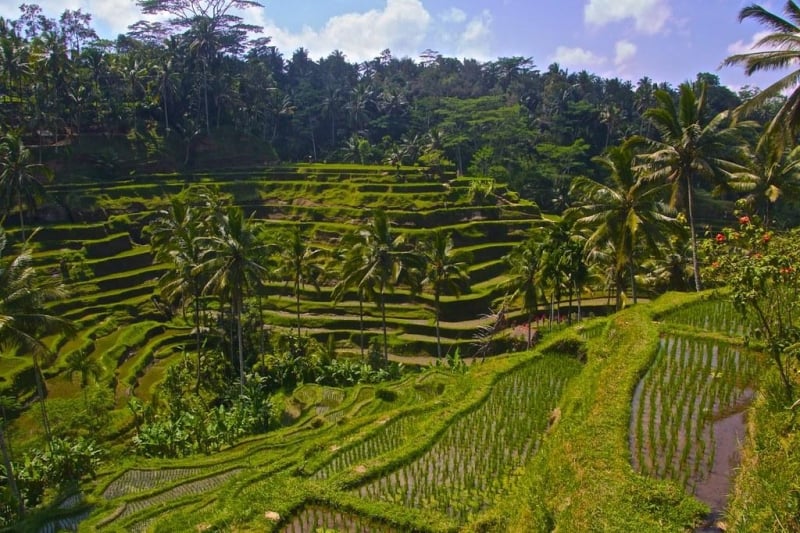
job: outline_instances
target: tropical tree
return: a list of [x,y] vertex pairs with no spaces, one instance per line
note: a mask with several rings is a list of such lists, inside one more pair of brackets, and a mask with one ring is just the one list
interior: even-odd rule
[[507,280],[503,284],[506,291],[506,304],[514,302],[518,299],[522,299],[522,309],[525,313],[527,318],[527,347],[531,348],[533,343],[532,328],[532,323],[539,304],[544,298],[541,262],[542,256],[542,249],[541,242],[535,238],[530,238],[515,246],[512,251],[503,258],[509,268]]
[[771,207],[783,197],[794,198],[800,197],[800,145],[790,150],[783,147],[783,143],[774,135],[762,138],[756,147],[753,153],[747,153],[744,158],[745,162],[743,170],[733,173],[728,185],[738,192],[746,193],[745,200],[750,207],[750,211],[761,215],[765,227],[769,227],[772,221]]
[[293,293],[295,297],[297,337],[299,339],[301,335],[301,319],[300,298],[303,285],[312,284],[315,288],[319,289],[319,280],[323,274],[322,257],[322,250],[309,245],[308,237],[299,226],[294,226],[287,235],[279,237],[277,249],[277,276],[282,279],[289,280],[293,283]]
[[79,349],[70,353],[66,358],[68,378],[71,382],[75,374],[78,374],[80,379],[79,384],[83,393],[84,404],[88,409],[88,402],[86,390],[89,384],[92,379],[96,380],[101,375],[102,369],[100,365],[92,356],[90,350]]
[[24,144],[19,134],[14,132],[8,132],[0,140],[0,199],[3,203],[6,213],[10,212],[12,206],[16,205],[18,213],[22,239],[25,240],[24,213],[26,209],[35,209],[37,202],[45,193],[43,181],[48,180],[52,177],[52,172],[45,166],[31,161],[30,151]]
[[363,241],[367,251],[367,259],[363,268],[359,286],[374,288],[381,313],[383,336],[384,359],[388,361],[388,339],[386,317],[386,292],[392,290],[403,281],[413,282],[408,272],[410,268],[414,268],[418,258],[405,244],[405,239],[403,235],[394,235],[387,214],[382,210],[376,210],[373,214],[370,224],[360,230],[360,237]]
[[11,352],[29,353],[32,358],[37,389],[41,410],[43,426],[48,443],[52,438],[44,398],[44,387],[41,374],[41,365],[53,355],[51,349],[42,340],[46,335],[63,334],[68,335],[74,332],[74,325],[64,318],[49,314],[46,308],[46,303],[64,298],[67,293],[59,275],[36,270],[32,265],[29,241],[24,242],[21,252],[17,255],[6,259],[2,257],[7,243],[5,233],[0,230],[0,347]]
[[[560,301],[563,289],[567,291],[568,297],[568,309],[572,308],[573,297],[577,295],[578,320],[581,320],[581,293],[589,278],[589,271],[584,250],[585,237],[575,226],[575,212],[571,212],[571,216],[564,216],[559,220],[547,223],[538,229],[538,233],[542,238],[542,248],[543,254],[542,267],[544,279],[551,288],[554,297],[551,300],[551,318],[553,313],[552,304],[556,301]],[[572,315],[571,311],[567,317],[571,323]]]
[[364,315],[363,304],[366,297],[372,293],[371,279],[367,275],[369,268],[369,251],[368,244],[361,231],[355,230],[344,235],[334,253],[334,261],[338,267],[338,280],[332,289],[332,304],[337,305],[350,289],[356,288],[359,305],[359,322],[361,356],[363,360],[365,347],[364,336]]
[[433,291],[434,297],[435,323],[437,342],[437,357],[442,358],[440,329],[441,309],[441,296],[445,293],[449,293],[459,297],[463,287],[469,283],[468,265],[466,257],[455,250],[453,243],[452,235],[441,228],[437,228],[428,234],[419,247],[420,254],[424,262],[424,277],[421,282],[423,286],[430,285]]
[[768,32],[755,43],[754,51],[729,56],[723,63],[724,66],[743,65],[748,76],[758,72],[791,68],[790,72],[764,89],[740,107],[739,111],[744,114],[767,103],[773,98],[790,93],[768,126],[766,132],[767,136],[777,135],[782,145],[795,144],[795,136],[800,128],[800,71],[797,66],[800,55],[800,6],[793,0],[787,0],[783,10],[785,17],[771,12],[759,5],[753,4],[744,7],[739,13],[739,22],[750,19],[766,26]]
[[262,278],[266,276],[266,270],[258,261],[263,255],[265,245],[256,239],[252,229],[251,219],[246,219],[241,209],[235,206],[229,206],[221,216],[215,217],[212,235],[197,238],[203,249],[200,256],[201,262],[196,270],[207,273],[208,279],[203,289],[204,294],[214,293],[229,302],[236,329],[240,391],[244,392],[245,378],[244,351],[242,331],[242,315],[245,297],[261,284]]
[[609,185],[584,177],[575,178],[570,194],[578,201],[577,206],[568,210],[566,216],[574,216],[576,228],[587,228],[588,236],[583,247],[587,254],[598,247],[603,248],[608,242],[612,245],[615,257],[613,263],[616,291],[616,308],[621,308],[625,285],[624,273],[628,271],[634,299],[636,301],[635,274],[635,256],[637,247],[641,244],[654,254],[658,254],[658,244],[664,242],[669,234],[678,231],[680,226],[676,218],[671,217],[667,208],[661,201],[665,189],[669,184],[643,178],[634,164],[635,148],[641,142],[636,139],[631,139],[616,147],[612,147],[605,156],[593,158],[595,162],[610,173]]
[[698,95],[691,84],[685,83],[679,87],[679,99],[677,104],[669,92],[662,90],[655,91],[656,106],[647,110],[644,115],[652,122],[658,135],[648,139],[651,151],[644,157],[650,169],[649,179],[672,184],[670,207],[685,207],[689,224],[695,287],[698,292],[702,287],[698,259],[694,206],[694,194],[702,179],[717,184],[728,182],[732,173],[741,170],[740,166],[734,163],[737,151],[742,144],[739,137],[740,128],[753,126],[750,122],[731,123],[730,112],[724,111],[708,119],[706,107],[706,85],[701,83]]
[[188,303],[192,305],[197,361],[195,392],[199,392],[201,382],[203,349],[204,343],[201,336],[202,327],[201,320],[204,308],[203,289],[207,280],[207,276],[201,267],[203,251],[201,239],[211,231],[214,218],[214,212],[220,204],[221,200],[216,194],[206,189],[187,189],[183,194],[172,198],[169,207],[159,212],[159,216],[149,226],[152,247],[157,261],[170,264],[171,268],[160,278],[159,285],[162,294],[168,302],[180,302],[183,309]]

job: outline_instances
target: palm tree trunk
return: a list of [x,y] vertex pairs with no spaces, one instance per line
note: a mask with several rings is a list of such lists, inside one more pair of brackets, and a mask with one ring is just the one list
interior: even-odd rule
[[531,350],[532,344],[532,328],[533,314],[533,310],[529,310],[527,317],[528,321],[527,328],[527,349]]
[[49,446],[52,446],[52,435],[46,408],[45,402],[44,387],[39,365],[37,360],[34,356],[33,362],[34,364],[34,370],[35,380],[41,411],[43,428],[45,432],[45,436]]
[[21,230],[22,242],[24,243],[26,239],[23,213],[23,209],[22,194],[21,189],[18,189],[18,209],[20,225]]
[[166,87],[163,92],[162,99],[163,97],[163,103],[165,123],[165,131],[167,135],[168,133],[170,128],[169,127],[168,108],[167,101],[167,96]]
[[440,294],[438,288],[435,292],[435,302],[436,324],[437,352],[437,357],[440,358],[442,357],[441,350],[440,324]]
[[581,292],[576,282],[573,282],[575,286],[575,289],[577,301],[577,318],[578,322],[582,322],[582,299]]
[[361,355],[362,361],[364,358],[364,333],[363,294],[363,290],[360,286],[358,295],[359,299],[359,315],[360,337],[360,343]]
[[5,437],[3,424],[0,424],[0,454],[2,454],[3,463],[5,468],[9,488],[18,505],[18,513],[21,518],[25,513],[24,501],[21,497],[16,481],[16,479],[11,462],[10,454],[7,447]]
[[568,319],[568,324],[571,325],[572,323],[572,313],[573,291],[574,283],[569,285],[568,296],[568,307],[567,311]]
[[201,379],[202,348],[200,329],[200,297],[198,293],[197,287],[195,287],[194,302],[194,313],[195,333],[197,356],[197,365],[195,389],[195,394],[199,394]]
[[629,273],[632,292],[633,303],[636,304],[637,302],[637,294],[635,278],[633,257],[632,252],[629,256]]
[[697,253],[697,246],[695,226],[693,212],[693,189],[691,179],[691,174],[687,178],[687,193],[688,215],[690,227],[691,237],[692,261],[694,278],[696,291],[698,292],[702,290]]
[[206,61],[203,61],[203,68],[204,90],[204,99],[205,113],[207,129],[207,133],[211,132],[210,125],[209,109],[208,100],[208,85],[207,68]]
[[244,384],[245,384],[244,371],[243,345],[242,338],[241,311],[242,304],[241,297],[237,297],[236,306],[237,338],[238,346],[239,373],[240,377],[240,394],[243,394]]
[[299,276],[295,276],[295,287],[296,309],[296,315],[297,337],[299,343],[301,335],[301,329],[300,306],[300,283]]
[[384,352],[384,360],[388,362],[388,340],[386,319],[385,298],[385,283],[382,282],[381,287],[380,296],[380,300],[382,315],[382,320]]

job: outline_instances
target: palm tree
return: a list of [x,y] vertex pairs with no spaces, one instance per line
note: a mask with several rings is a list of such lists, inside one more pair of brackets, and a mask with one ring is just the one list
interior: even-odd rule
[[162,295],[170,302],[180,301],[183,307],[191,301],[193,312],[197,357],[195,392],[199,392],[202,370],[203,343],[201,337],[201,318],[203,310],[203,288],[206,282],[204,272],[200,267],[201,263],[202,250],[200,238],[206,235],[210,230],[213,210],[219,205],[220,197],[205,189],[189,189],[182,195],[171,199],[169,207],[159,212],[159,216],[150,224],[151,245],[157,261],[171,264],[171,268],[160,278],[159,283]]
[[299,341],[301,334],[301,323],[300,300],[302,286],[311,283],[318,289],[318,282],[323,272],[321,261],[322,250],[308,245],[308,239],[299,226],[294,226],[288,234],[279,238],[280,245],[277,252],[278,260],[277,277],[293,282],[293,292],[296,302],[296,317],[297,337]]
[[788,0],[784,6],[785,18],[771,12],[759,5],[754,4],[744,7],[739,14],[739,22],[750,19],[763,24],[770,31],[755,44],[755,51],[730,56],[723,62],[723,66],[743,65],[748,76],[758,72],[791,68],[790,72],[766,88],[740,107],[739,112],[744,114],[763,105],[772,98],[781,96],[790,90],[792,91],[770,123],[766,132],[767,136],[778,135],[781,144],[794,144],[794,137],[800,127],[800,70],[796,66],[800,57],[800,6],[793,0]]
[[363,304],[365,297],[371,293],[370,279],[365,276],[369,270],[369,249],[366,242],[362,237],[362,232],[357,230],[348,233],[343,237],[334,253],[335,260],[338,267],[339,278],[333,288],[332,295],[332,301],[334,305],[340,302],[347,292],[354,287],[357,289],[357,295],[359,302],[359,320],[361,356],[363,360],[365,347],[364,336],[364,319]]
[[[589,277],[588,267],[585,258],[584,246],[585,238],[575,226],[575,212],[569,216],[565,216],[557,221],[545,224],[539,228],[539,233],[543,235],[543,255],[542,266],[544,279],[549,282],[554,294],[551,304],[556,301],[560,301],[562,290],[566,289],[568,296],[568,309],[572,308],[573,296],[577,294],[578,304],[578,320],[581,320],[581,292]],[[570,311],[567,318],[571,322],[572,315]],[[551,317],[554,310],[551,305]]]
[[71,322],[63,318],[49,314],[45,307],[48,302],[63,299],[67,294],[60,277],[56,274],[40,272],[34,269],[28,241],[23,244],[22,251],[16,256],[3,260],[2,256],[7,242],[4,232],[0,231],[0,346],[12,350],[30,354],[32,358],[38,396],[40,402],[43,426],[48,443],[52,438],[44,398],[44,387],[41,374],[41,364],[53,355],[51,350],[41,339],[47,335],[62,334],[68,335],[74,333],[74,327]]
[[88,409],[88,402],[86,390],[91,379],[96,380],[101,375],[102,369],[98,362],[91,357],[91,353],[88,350],[80,349],[72,352],[66,357],[68,379],[71,381],[76,373],[80,376],[80,385],[83,395],[85,407]]
[[203,249],[200,256],[202,262],[195,270],[208,274],[208,280],[203,289],[203,294],[214,293],[229,301],[236,328],[240,389],[243,393],[245,383],[244,366],[244,353],[241,318],[245,297],[250,290],[261,284],[261,280],[266,274],[266,269],[257,261],[263,254],[264,245],[257,241],[251,227],[251,220],[245,218],[240,208],[230,205],[225,213],[214,221],[214,234],[197,239]]
[[775,136],[766,136],[756,145],[755,152],[745,156],[745,168],[741,171],[733,173],[728,185],[736,191],[747,193],[745,198],[754,211],[762,215],[764,226],[768,227],[771,221],[771,206],[776,203],[781,197],[798,198],[800,194],[800,146],[790,150],[783,148],[783,143]]
[[532,323],[540,301],[544,298],[541,273],[542,246],[535,238],[530,238],[514,247],[510,253],[503,258],[509,267],[508,278],[504,284],[507,292],[506,302],[509,303],[521,298],[523,311],[527,314],[527,347],[531,349],[533,340],[532,333]]
[[391,230],[391,226],[387,214],[382,210],[376,210],[369,225],[360,230],[360,236],[367,250],[367,260],[362,270],[363,274],[358,285],[364,287],[374,287],[377,297],[382,319],[384,359],[388,361],[388,337],[387,333],[385,297],[387,290],[392,291],[404,278],[409,281],[409,267],[413,267],[416,259],[413,253],[405,247],[405,240],[403,235],[395,236]]
[[655,92],[657,107],[648,109],[645,113],[657,130],[658,135],[648,140],[652,151],[644,157],[652,172],[649,179],[670,183],[673,187],[670,202],[671,207],[685,206],[689,222],[695,285],[697,292],[702,289],[698,260],[694,208],[695,189],[703,179],[721,183],[729,181],[732,172],[742,169],[733,162],[735,152],[741,144],[739,137],[739,128],[750,127],[753,123],[745,122],[731,125],[729,111],[724,111],[709,119],[706,115],[706,85],[702,83],[698,95],[689,83],[680,85],[680,94],[677,106],[670,93],[661,89]]
[[421,283],[432,287],[434,295],[435,322],[437,343],[437,357],[442,358],[440,330],[441,307],[440,302],[442,294],[447,292],[459,297],[463,286],[469,283],[466,258],[455,251],[451,234],[438,227],[426,236],[420,247],[421,256],[424,262],[424,278]]
[[635,148],[641,141],[632,138],[621,145],[610,149],[605,156],[595,157],[593,161],[610,172],[610,184],[606,184],[584,177],[574,178],[571,193],[579,202],[578,206],[568,210],[566,216],[576,216],[575,223],[577,229],[586,228],[591,232],[583,245],[587,253],[610,242],[615,252],[614,264],[617,308],[621,308],[624,289],[624,272],[628,270],[635,301],[636,293],[634,280],[636,247],[641,243],[654,253],[658,253],[658,244],[664,241],[669,232],[678,230],[679,226],[677,220],[667,214],[667,209],[660,201],[667,184],[643,179],[634,164]]
[[6,212],[10,212],[11,206],[15,204],[18,211],[22,240],[26,240],[24,221],[24,212],[26,208],[35,209],[37,202],[45,193],[42,181],[49,180],[52,176],[51,171],[43,165],[31,162],[31,154],[18,133],[8,132],[0,140],[0,197],[5,205]]

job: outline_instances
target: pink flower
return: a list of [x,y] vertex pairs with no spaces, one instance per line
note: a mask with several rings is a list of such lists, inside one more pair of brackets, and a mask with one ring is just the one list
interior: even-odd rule
[[717,243],[721,243],[725,242],[726,238],[724,234],[720,233],[718,233],[715,238]]
[[742,225],[746,225],[750,223],[750,219],[749,216],[745,215],[739,218],[739,223]]

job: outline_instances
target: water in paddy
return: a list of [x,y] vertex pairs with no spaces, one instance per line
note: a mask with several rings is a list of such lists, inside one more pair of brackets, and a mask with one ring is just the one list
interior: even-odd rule
[[725,343],[678,336],[669,336],[661,340],[658,353],[651,367],[635,388],[630,425],[630,447],[633,467],[642,473],[662,478],[673,479],[709,506],[715,515],[725,509],[733,471],[739,462],[739,444],[745,436],[745,411],[753,398],[753,385],[759,362],[755,355]]

